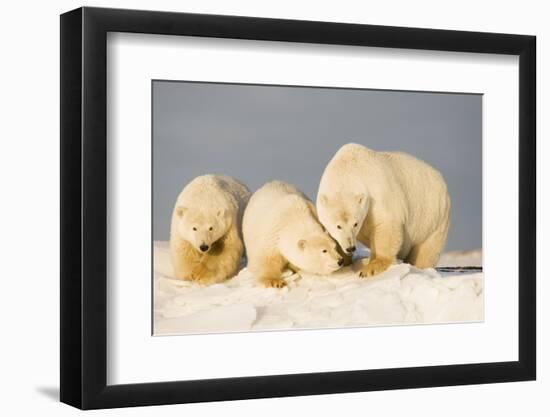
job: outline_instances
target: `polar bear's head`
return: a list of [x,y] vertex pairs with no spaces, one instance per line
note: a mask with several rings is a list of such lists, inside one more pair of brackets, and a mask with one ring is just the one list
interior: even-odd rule
[[176,229],[181,238],[189,242],[199,251],[207,253],[212,247],[212,245],[225,235],[231,226],[231,220],[226,210],[222,209],[210,211],[211,210],[201,210],[178,206],[175,210]]
[[298,239],[293,238],[284,243],[283,254],[290,263],[301,270],[312,273],[322,275],[327,275],[337,270],[342,266],[344,261],[342,257],[338,252],[335,241],[327,234],[320,229],[319,233],[306,237],[303,236]]
[[368,199],[366,195],[362,194],[335,193],[335,195],[319,194],[316,205],[319,219],[328,232],[338,243],[345,252],[351,254],[355,251],[357,238],[359,232],[367,214],[368,208]]

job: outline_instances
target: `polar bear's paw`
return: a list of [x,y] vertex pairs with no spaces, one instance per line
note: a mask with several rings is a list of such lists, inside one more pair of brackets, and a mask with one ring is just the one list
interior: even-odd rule
[[201,276],[196,278],[195,281],[196,282],[202,285],[210,285],[224,282],[225,280],[224,278],[215,276],[208,276],[204,275],[206,276]]
[[392,262],[391,260],[384,258],[375,258],[371,260],[370,259],[369,263],[362,268],[359,274],[360,277],[371,277],[381,273],[388,269],[391,266]]
[[198,263],[192,270],[191,276],[191,280],[201,285],[210,285],[218,283],[225,281],[225,277],[221,275],[214,270],[211,270],[206,263]]
[[286,280],[284,280],[280,278],[265,278],[261,280],[265,287],[270,288],[282,288],[286,286],[287,285],[285,281]]

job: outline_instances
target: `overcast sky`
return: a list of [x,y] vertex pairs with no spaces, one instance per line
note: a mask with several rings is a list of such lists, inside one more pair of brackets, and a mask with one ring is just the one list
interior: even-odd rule
[[356,142],[378,151],[403,151],[416,156],[440,170],[446,180],[452,200],[452,223],[446,250],[480,248],[482,244],[482,95],[405,92],[373,90],[315,88],[184,82],[153,81],[153,236],[155,240],[168,240],[171,214],[176,197],[185,185],[197,176],[209,173],[223,173],[241,180],[253,191],[269,180],[278,179],[292,183],[315,201],[320,178],[325,166],[336,151],[345,143]]

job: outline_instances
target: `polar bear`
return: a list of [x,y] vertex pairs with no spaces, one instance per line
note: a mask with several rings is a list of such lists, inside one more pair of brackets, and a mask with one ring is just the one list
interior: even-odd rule
[[243,233],[248,261],[248,268],[253,275],[267,287],[283,288],[286,284],[282,277],[283,270],[288,269],[297,272],[301,270],[317,274],[329,274],[343,266],[344,260],[338,251],[336,242],[326,233],[316,217],[315,207],[307,197],[292,185],[279,181],[272,181],[263,186],[253,194],[245,211],[243,222]]
[[361,268],[360,276],[372,276],[384,271],[398,258],[420,268],[435,267],[445,244],[450,224],[451,203],[444,179],[438,171],[426,163],[408,154],[397,152],[376,152],[361,145],[350,143],[340,148],[328,164],[321,178],[316,204],[319,219],[334,239],[349,253],[354,252],[357,239],[371,250],[370,262]]
[[195,281],[202,284],[219,283],[235,275],[243,253],[243,245],[241,229],[242,218],[250,193],[246,186],[231,177],[220,175],[204,175],[196,178],[189,183],[178,196],[172,215],[170,238],[170,253],[175,275],[178,279]]

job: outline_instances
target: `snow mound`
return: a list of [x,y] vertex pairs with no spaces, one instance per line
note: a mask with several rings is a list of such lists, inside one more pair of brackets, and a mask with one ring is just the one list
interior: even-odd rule
[[227,332],[264,330],[317,328],[428,323],[469,322],[483,320],[483,277],[481,272],[446,275],[431,269],[421,270],[404,263],[394,265],[385,272],[371,279],[358,278],[358,271],[367,259],[356,259],[353,265],[342,269],[328,276],[288,274],[286,278],[288,286],[282,289],[263,288],[245,267],[233,278],[221,284],[203,286],[190,282],[173,279],[167,244],[163,242],[154,242],[154,335]]

